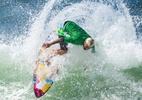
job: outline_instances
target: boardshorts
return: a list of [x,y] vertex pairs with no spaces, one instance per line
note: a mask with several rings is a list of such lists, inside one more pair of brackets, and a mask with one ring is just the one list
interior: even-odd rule
[[[61,43],[60,41],[60,49],[63,50],[68,50],[67,46],[68,44],[69,43],[65,43],[63,40]],[[63,31],[64,29],[65,24],[69,21],[65,21],[65,22],[60,24],[59,29],[60,27]],[[64,40],[64,36],[60,36],[58,35],[59,38],[63,38]]]

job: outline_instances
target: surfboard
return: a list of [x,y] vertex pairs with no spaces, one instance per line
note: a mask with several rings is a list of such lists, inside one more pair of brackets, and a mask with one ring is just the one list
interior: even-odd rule
[[51,58],[55,56],[54,51],[55,50],[42,48],[41,49],[39,53],[36,61],[35,66],[33,73],[33,86],[34,92],[36,97],[39,98],[42,96],[49,90],[53,83],[53,80],[55,76],[55,74],[57,70],[58,66],[52,66],[51,62],[50,61]]

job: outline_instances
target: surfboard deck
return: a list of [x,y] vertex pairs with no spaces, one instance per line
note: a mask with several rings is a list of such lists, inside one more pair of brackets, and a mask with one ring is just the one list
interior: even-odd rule
[[49,90],[53,83],[53,79],[57,70],[57,66],[52,66],[48,60],[50,60],[54,55],[55,57],[54,51],[52,50],[50,50],[42,48],[41,49],[38,56],[36,61],[35,66],[33,73],[33,86],[34,92],[36,97],[39,98],[42,96]]

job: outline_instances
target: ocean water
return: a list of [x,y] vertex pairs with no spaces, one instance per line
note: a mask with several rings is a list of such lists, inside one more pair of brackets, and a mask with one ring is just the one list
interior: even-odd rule
[[[58,56],[53,63],[58,63],[59,71],[53,85],[49,91],[42,97],[38,100],[142,100],[142,0],[73,0],[1,0],[0,7],[0,76],[0,100],[36,100],[33,90],[32,76],[35,62],[37,55],[42,44],[49,35],[51,37],[47,41],[51,41],[57,38],[56,30],[59,24],[66,20],[70,20],[74,21],[82,27],[95,39],[96,47],[96,52],[97,53],[93,54],[89,51],[84,51],[81,46],[76,46],[69,44],[69,50],[68,54],[62,56]],[[60,48],[57,44],[55,47]]]

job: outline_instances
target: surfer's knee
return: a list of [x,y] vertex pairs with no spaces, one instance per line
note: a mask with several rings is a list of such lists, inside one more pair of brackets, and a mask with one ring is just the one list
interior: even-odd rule
[[69,51],[68,50],[64,50],[58,49],[60,50],[55,51],[56,54],[61,55],[65,54]]

